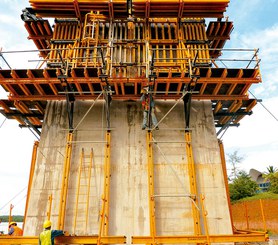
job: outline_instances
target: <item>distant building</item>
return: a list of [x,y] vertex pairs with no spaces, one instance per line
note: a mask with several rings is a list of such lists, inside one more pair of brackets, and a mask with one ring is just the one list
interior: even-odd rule
[[260,188],[259,192],[264,192],[268,191],[270,184],[271,183],[267,180],[263,178],[263,173],[262,173],[259,171],[255,169],[250,169],[249,174],[249,175],[253,181],[254,181],[258,184],[259,190]]

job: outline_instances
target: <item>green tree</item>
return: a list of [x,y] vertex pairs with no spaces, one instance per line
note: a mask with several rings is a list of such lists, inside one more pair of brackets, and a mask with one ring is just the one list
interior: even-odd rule
[[243,198],[253,196],[255,195],[258,188],[257,183],[254,181],[252,181],[250,176],[244,171],[240,171],[237,176],[233,181],[233,182],[229,184],[229,188],[230,196],[231,201],[235,201]]
[[267,167],[267,172],[266,172],[263,174],[267,176],[269,174],[275,174],[273,173],[277,172],[277,168],[274,168],[276,167],[269,165],[271,166]]
[[278,194],[278,173],[277,168],[273,167],[274,166],[270,166],[268,167],[267,168],[267,172],[264,173],[263,176],[265,180],[270,182],[270,186],[268,190],[268,191]]

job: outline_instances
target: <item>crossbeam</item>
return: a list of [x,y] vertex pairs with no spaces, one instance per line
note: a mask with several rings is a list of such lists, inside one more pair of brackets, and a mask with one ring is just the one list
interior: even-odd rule
[[[179,244],[200,243],[206,243],[207,241],[207,236],[203,235],[198,235],[200,236],[157,236],[153,238],[154,237],[142,236],[133,236],[132,239],[132,244],[151,244],[154,238],[154,240],[156,244]],[[266,234],[240,234],[236,235],[210,235],[209,238],[211,243],[220,243],[241,242],[261,242],[268,241],[268,235]]]
[[[59,237],[55,238],[55,244],[97,244],[99,237],[97,236],[61,236],[63,237]],[[18,237],[4,236],[0,236],[0,244],[38,244],[38,236],[28,236]],[[126,237],[124,236],[102,236],[100,239],[101,244],[125,244],[126,242]]]

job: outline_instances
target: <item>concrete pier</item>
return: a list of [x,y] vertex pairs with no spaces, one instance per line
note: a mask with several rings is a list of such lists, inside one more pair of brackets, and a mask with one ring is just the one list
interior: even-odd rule
[[[129,243],[130,236],[148,236],[150,232],[149,215],[146,131],[141,129],[143,115],[140,102],[129,101],[113,101],[111,105],[111,181],[110,198],[109,235],[126,235]],[[155,206],[156,228],[157,235],[194,235],[194,222],[192,214],[192,199],[189,198],[190,194],[187,157],[185,148],[184,121],[183,103],[181,101],[161,123],[158,130],[153,131],[153,138]],[[74,132],[70,170],[65,223],[65,230],[78,235],[87,235],[98,234],[102,201],[104,177],[103,172],[106,125],[106,121],[103,101],[98,101]],[[37,158],[26,219],[24,235],[38,235],[42,228],[43,221],[47,218],[48,203],[48,196],[53,195],[51,218],[54,228],[56,228],[58,219],[62,176],[68,127],[66,108],[66,102],[48,102]],[[207,218],[209,234],[232,234],[232,231],[218,143],[215,131],[210,101],[193,101],[191,111],[192,146],[195,164],[198,194],[205,196],[204,204],[208,213]],[[78,124],[94,101],[78,101],[75,103],[74,126]],[[175,103],[175,101],[156,101],[156,115],[159,121]],[[86,218],[86,211],[89,176],[90,152],[93,152],[90,185],[90,194],[88,215]],[[83,167],[79,171],[82,149],[84,150]],[[202,233],[205,234],[204,221],[201,214],[201,221]],[[77,199],[78,184],[80,186],[79,195]],[[77,183],[80,175],[80,184]]]

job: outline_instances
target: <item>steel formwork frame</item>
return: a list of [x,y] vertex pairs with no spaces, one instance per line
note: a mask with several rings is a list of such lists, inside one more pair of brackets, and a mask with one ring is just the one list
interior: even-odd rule
[[[194,225],[194,231],[195,235],[159,236],[156,233],[156,223],[154,190],[155,186],[154,177],[154,168],[152,143],[153,141],[152,131],[148,130],[146,133],[146,138],[148,174],[148,184],[149,214],[150,236],[132,236],[132,244],[190,244],[194,243],[199,244],[224,243],[229,243],[233,242],[236,243],[259,242],[268,241],[268,236],[266,232],[246,231],[241,231],[243,234],[237,234],[235,233],[230,235],[224,234],[226,235],[217,234],[219,235],[209,234],[207,221],[206,217],[208,212],[205,208],[204,201],[206,196],[200,195],[197,191],[197,185],[193,152],[191,141],[191,132],[187,129],[185,133],[186,153],[188,165],[190,187],[192,202],[192,213]],[[223,144],[219,140],[219,149],[221,157],[221,162],[223,173],[225,170],[226,165],[225,161]],[[205,234],[201,234],[200,217],[202,215]],[[227,189],[228,182],[224,172],[224,181]],[[229,206],[229,210],[231,213],[230,201],[228,201]]]
[[[154,86],[155,99],[178,99],[186,86],[195,81],[197,94],[192,94],[193,99],[214,100],[214,118],[219,117],[216,122],[223,127],[228,124],[236,114],[237,118],[232,122],[235,126],[243,116],[248,114],[256,104],[256,100],[249,100],[247,92],[250,86],[261,81],[257,50],[249,63],[255,62],[254,68],[250,69],[249,64],[244,68],[237,69],[221,68],[217,67],[217,58],[221,55],[221,51],[233,28],[232,22],[221,20],[230,0],[133,0],[130,6],[129,16],[125,15],[129,1],[121,0],[73,0],[29,0],[33,10],[39,17],[58,17],[53,32],[47,20],[25,20],[25,27],[48,66],[44,69],[8,70],[0,71],[0,85],[10,93],[9,101],[1,100],[1,113],[8,117],[15,118],[23,125],[31,127],[36,131],[41,125],[47,100],[65,100],[71,91],[63,91],[63,84],[57,77],[64,75],[68,84],[74,87],[74,98],[85,100],[95,99],[100,91],[111,85],[114,91],[113,99],[124,100],[137,100],[143,86]],[[149,129],[146,136],[148,173],[150,236],[132,236],[132,244],[164,244],[253,242],[265,241],[269,239],[265,232],[250,232],[246,234],[216,235],[208,233],[204,203],[204,196],[198,194],[190,131],[186,131],[185,135],[191,193],[192,197],[192,210],[194,226],[194,236],[157,236],[156,231],[154,188],[154,170],[152,142],[152,133]],[[126,236],[109,236],[110,170],[111,135],[109,129],[106,136],[104,171],[104,186],[99,234],[94,236],[66,236],[55,239],[58,244],[126,244]],[[69,174],[74,133],[70,132],[67,137],[67,141],[59,210],[58,229],[64,229]],[[37,244],[38,237],[6,237],[0,236],[0,243]],[[201,205],[206,234],[201,234],[200,223],[200,212],[196,207]],[[219,18],[205,30],[204,17]],[[32,165],[29,184],[32,183],[33,170],[37,145],[33,151]],[[225,165],[223,146],[219,143],[223,172]],[[153,53],[155,62],[154,68],[149,67]],[[156,78],[153,84],[149,76],[152,72]],[[193,62],[195,67],[194,77],[191,77]],[[28,186],[28,197],[31,190]]]
[[[21,125],[31,127],[39,134],[38,128],[41,127],[47,100],[65,100],[68,95],[74,95],[75,100],[90,100],[96,98],[107,82],[111,88],[114,100],[139,100],[141,87],[153,85],[149,78],[152,55],[154,61],[152,72],[156,77],[153,91],[156,99],[178,99],[183,90],[192,80],[191,75],[192,65],[195,66],[195,75],[199,77],[193,95],[193,99],[213,100],[216,127],[223,127],[227,125],[238,126],[239,121],[246,115],[250,115],[257,101],[249,99],[247,91],[252,84],[261,82],[257,50],[241,50],[255,53],[252,58],[244,61],[248,63],[245,68],[230,69],[218,67],[217,63],[221,51],[233,28],[232,22],[226,21],[214,21],[205,31],[205,23],[203,18],[150,18],[146,20],[138,19],[110,19],[99,13],[89,12],[84,17],[84,23],[77,18],[65,19],[57,19],[49,42],[50,48],[41,49],[40,53],[45,52],[44,61],[48,65],[43,69],[11,70],[0,70],[0,84],[9,94],[9,100],[1,100],[0,104],[3,109],[0,111],[4,116],[17,119]],[[29,20],[25,22],[31,39],[36,40],[48,37],[49,31],[46,22]],[[56,79],[63,76],[66,82],[72,89],[65,90],[62,79]],[[250,63],[254,63],[254,68],[250,68]],[[225,58],[218,61],[225,62]]]

